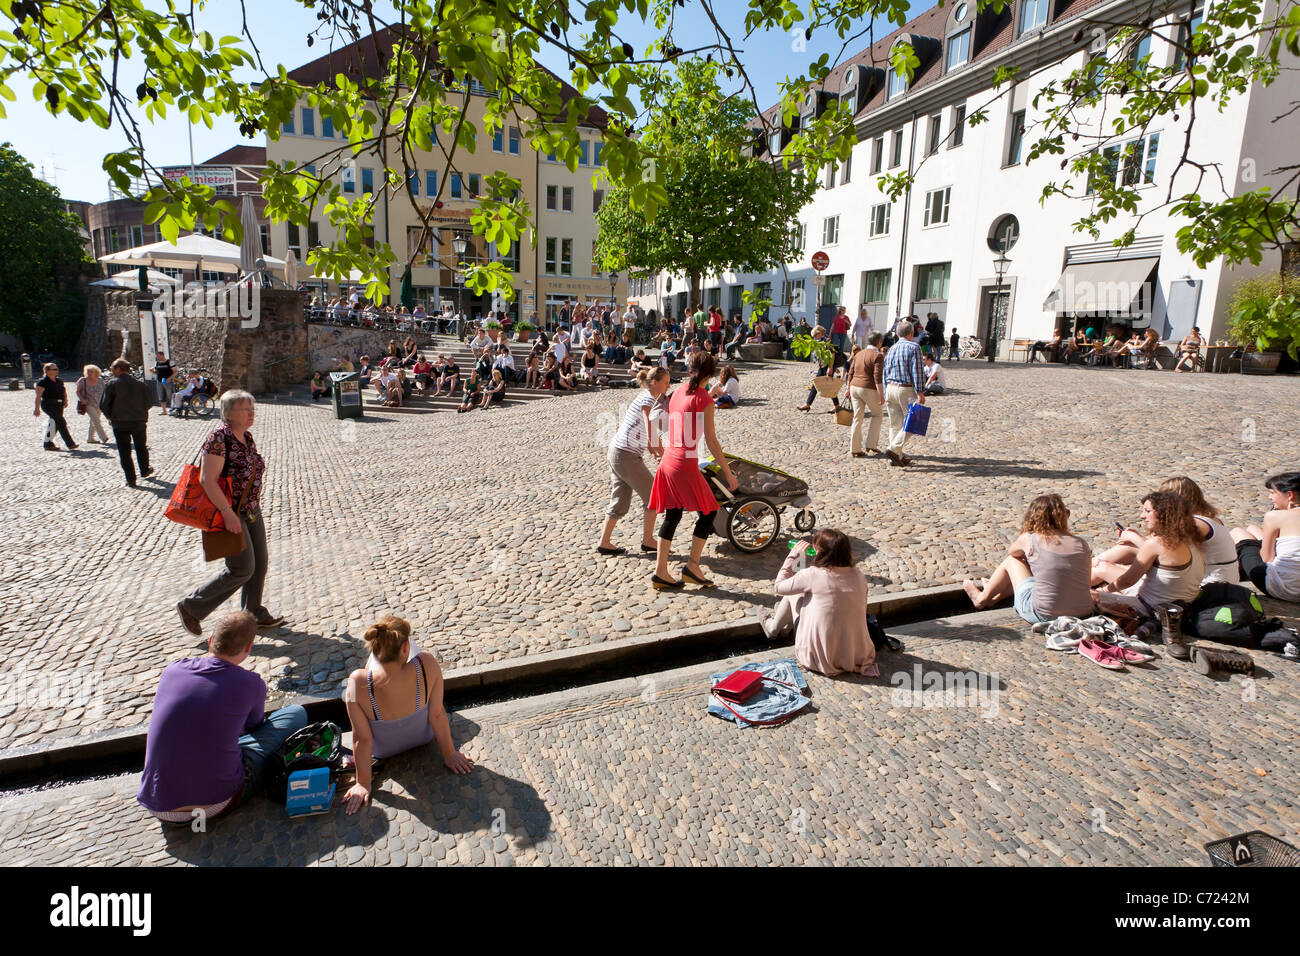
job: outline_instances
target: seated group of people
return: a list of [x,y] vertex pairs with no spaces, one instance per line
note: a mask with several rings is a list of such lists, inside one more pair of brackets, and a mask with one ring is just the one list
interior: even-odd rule
[[[1094,328],[1081,329],[1072,337],[1059,327],[1050,340],[1033,342],[1027,361],[1035,362],[1043,355],[1047,361],[1069,364],[1075,360],[1091,366],[1106,364],[1116,367],[1127,365],[1132,368],[1135,360],[1146,360],[1149,365],[1162,368],[1159,353],[1161,346],[1159,334],[1155,329],[1135,330],[1126,339],[1123,327],[1117,325],[1111,327],[1104,339],[1093,342],[1096,332]],[[1177,345],[1177,360],[1173,370],[1195,369],[1202,361],[1201,350],[1206,343],[1198,328],[1194,327]]]
[[1268,596],[1300,604],[1300,471],[1270,476],[1264,483],[1272,508],[1257,527],[1227,529],[1197,484],[1188,477],[1171,478],[1142,499],[1141,531],[1116,522],[1116,543],[1095,558],[1088,543],[1069,531],[1070,512],[1058,494],[1041,495],[1033,500],[1008,554],[989,579],[962,582],[976,609],[1013,597],[1016,611],[1027,622],[1038,623],[1064,616],[1088,617],[1098,609],[1122,607],[1145,617],[1155,617],[1164,606],[1194,601],[1204,582],[1249,583]]
[[[229,813],[264,787],[268,763],[293,733],[307,725],[307,710],[295,704],[266,715],[267,686],[259,675],[241,666],[249,655],[259,626],[253,613],[238,610],[221,618],[210,633],[208,655],[172,662],[161,674],[148,729],[145,760],[137,801],[158,820],[188,826],[201,816],[206,824]],[[347,813],[353,814],[370,799],[375,762],[436,740],[445,766],[457,774],[468,774],[474,765],[454,745],[443,700],[443,678],[436,658],[412,644],[410,622],[388,615],[365,632],[364,639],[370,654],[366,666],[350,674],[343,692],[353,736],[351,761],[357,780],[343,798]]]

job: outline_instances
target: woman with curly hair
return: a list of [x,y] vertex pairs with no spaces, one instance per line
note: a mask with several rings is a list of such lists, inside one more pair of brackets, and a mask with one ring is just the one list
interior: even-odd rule
[[1016,612],[1027,622],[1034,623],[1051,620],[1059,616],[1085,617],[1093,614],[1094,604],[1090,589],[1091,550],[1087,542],[1071,533],[1068,524],[1070,513],[1059,494],[1045,494],[1035,498],[1026,511],[1019,536],[1011,544],[1008,555],[989,578],[978,584],[968,579],[962,583],[975,608],[984,609],[1012,595]]
[[[1207,501],[1201,488],[1190,477],[1180,476],[1164,480],[1159,487],[1158,491],[1175,493],[1186,501],[1196,526],[1198,539],[1205,556],[1206,573],[1202,584],[1212,582],[1237,583],[1241,580],[1237,563],[1237,552],[1230,532],[1220,521],[1218,510]],[[1147,539],[1133,528],[1123,528],[1119,530],[1117,544],[1099,557],[1099,561],[1127,565],[1131,563],[1133,555]]]
[[1145,496],[1142,506],[1142,521],[1149,534],[1138,548],[1131,550],[1131,562],[1123,564],[1123,555],[1117,555],[1114,549],[1093,563],[1092,582],[1094,586],[1116,592],[1107,599],[1127,606],[1151,616],[1161,607],[1177,601],[1189,602],[1195,599],[1205,574],[1205,561],[1200,532],[1186,500],[1172,491],[1158,491]]

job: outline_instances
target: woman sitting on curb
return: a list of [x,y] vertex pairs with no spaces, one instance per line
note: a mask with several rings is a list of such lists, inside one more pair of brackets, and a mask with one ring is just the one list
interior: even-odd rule
[[[763,608],[758,612],[765,634],[770,638],[778,637],[793,625],[796,632],[795,654],[799,664],[829,677],[848,672],[878,677],[874,646],[867,628],[867,580],[856,567],[849,539],[837,529],[821,529],[809,540],[800,541],[792,550],[778,573],[774,589],[782,597],[774,613]],[[809,545],[815,550],[807,568],[796,570]]]
[[503,403],[506,395],[506,385],[501,369],[494,368],[484,390],[481,408],[486,409],[491,405]]
[[1088,617],[1094,613],[1094,601],[1090,589],[1091,551],[1087,542],[1071,533],[1068,526],[1070,513],[1059,494],[1037,496],[1026,511],[1019,536],[1010,545],[1008,555],[982,586],[968,579],[962,584],[975,608],[982,610],[1010,596],[1014,596],[1014,608],[1022,619],[1030,623],[1049,621],[1059,616]]
[[356,782],[344,797],[347,815],[353,814],[369,801],[372,787],[372,758],[384,759],[421,746],[436,738],[445,765],[456,774],[469,774],[474,764],[455,748],[443,702],[443,678],[438,662],[427,652],[412,653],[408,625],[403,629],[397,621],[385,618],[367,630],[364,636],[374,662],[350,675],[343,695],[352,729],[356,774]]
[[466,412],[474,409],[481,402],[483,395],[482,383],[480,381],[477,370],[472,370],[465,384],[462,403],[458,408],[458,412]]
[[1300,472],[1287,472],[1270,477],[1265,483],[1273,509],[1264,516],[1261,526],[1251,526],[1246,529],[1234,528],[1231,533],[1237,549],[1241,578],[1250,580],[1257,589],[1271,597],[1300,604]]
[[740,387],[737,373],[732,365],[724,365],[721,370],[718,382],[711,391],[718,408],[736,408],[740,399]]
[[1094,563],[1091,584],[1117,593],[1099,593],[1098,605],[1104,612],[1108,604],[1118,604],[1152,617],[1161,608],[1174,602],[1189,602],[1195,599],[1205,574],[1205,559],[1201,547],[1200,532],[1186,501],[1172,491],[1156,491],[1143,498],[1142,520],[1149,534],[1140,547],[1131,552],[1131,560],[1126,565],[1121,557],[1110,553]]

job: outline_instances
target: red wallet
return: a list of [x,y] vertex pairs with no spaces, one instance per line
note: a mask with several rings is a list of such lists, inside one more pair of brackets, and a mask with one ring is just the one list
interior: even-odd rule
[[718,696],[737,703],[743,703],[755,695],[762,688],[763,675],[756,671],[742,669],[734,672],[715,685],[712,689]]

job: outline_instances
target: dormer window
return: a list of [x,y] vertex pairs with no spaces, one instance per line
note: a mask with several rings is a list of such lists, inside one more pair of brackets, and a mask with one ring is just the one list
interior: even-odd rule
[[856,96],[855,91],[850,90],[840,94],[840,102],[847,110],[848,115],[851,117],[856,114]]
[[1022,35],[1029,31],[1041,27],[1046,23],[1048,12],[1048,0],[1021,0],[1020,11],[1021,17],[1018,31],[1018,35]]
[[962,66],[969,61],[972,32],[972,27],[968,25],[963,29],[957,32],[948,38],[946,66],[947,71],[951,71]]
[[888,71],[887,76],[887,90],[886,99],[891,100],[906,91],[907,85],[907,81],[905,76],[899,73],[891,66]]
[[769,145],[769,151],[772,156],[778,156],[781,152],[781,141],[782,137],[779,129],[771,134]]

